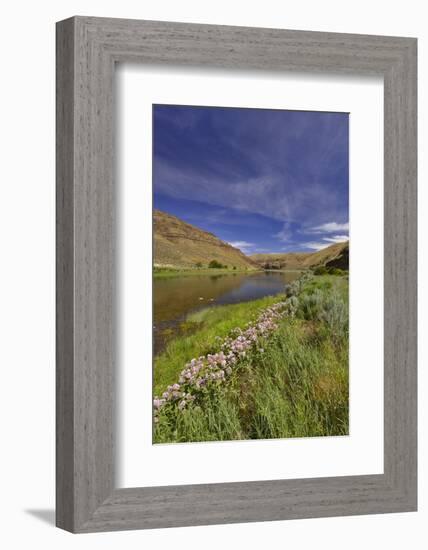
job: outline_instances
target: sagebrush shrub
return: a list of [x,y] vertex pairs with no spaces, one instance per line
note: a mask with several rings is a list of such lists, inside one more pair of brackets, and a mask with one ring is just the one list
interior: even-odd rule
[[307,294],[303,294],[300,298],[300,313],[303,318],[307,320],[318,320],[320,316],[321,311],[324,297],[323,293],[319,289],[315,289],[312,293]]
[[337,292],[333,292],[327,296],[323,304],[319,319],[321,321],[325,321],[335,336],[339,337],[343,337],[348,333],[349,315],[348,307],[347,306],[341,297]]
[[299,304],[299,310],[300,314],[304,319],[325,322],[333,334],[337,337],[342,338],[348,333],[348,328],[349,314],[347,305],[338,292],[324,293],[317,288],[311,294],[304,294],[300,297]]

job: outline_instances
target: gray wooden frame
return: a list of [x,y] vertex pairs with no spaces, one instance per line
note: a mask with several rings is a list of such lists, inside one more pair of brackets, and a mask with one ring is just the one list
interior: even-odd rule
[[[288,519],[293,518],[414,511],[417,505],[416,270],[416,87],[416,39],[410,38],[341,34],[82,17],[75,17],[57,23],[57,456],[57,526],[73,532],[84,532]],[[130,61],[145,64],[189,65],[251,70],[332,72],[384,76],[384,212],[385,290],[384,335],[384,474],[375,475],[184,486],[115,489],[114,483],[114,371],[115,219],[113,98],[114,63]]]

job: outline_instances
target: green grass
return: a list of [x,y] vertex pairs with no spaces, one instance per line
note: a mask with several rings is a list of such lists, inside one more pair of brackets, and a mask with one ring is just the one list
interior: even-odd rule
[[279,300],[278,295],[248,302],[231,305],[210,307],[196,312],[188,316],[186,323],[187,331],[193,333],[187,336],[177,338],[168,343],[165,351],[155,358],[154,365],[154,395],[160,395],[168,385],[176,382],[186,363],[195,357],[218,351],[218,338],[224,339],[236,326],[242,328],[256,317],[260,309],[265,308]]
[[349,288],[348,275],[341,276],[324,274],[326,275],[315,276],[305,284],[302,293],[304,296],[312,293],[316,290],[326,293],[333,291],[337,291],[345,302],[348,303],[348,292]]
[[[297,318],[283,318],[277,331],[263,344],[264,352],[252,352],[236,366],[227,382],[209,389],[200,401],[181,412],[167,406],[161,413],[155,431],[155,442],[215,441],[241,439],[258,439],[344,435],[348,433],[348,281],[346,276],[322,275],[306,283],[300,295]],[[237,305],[213,308],[199,312],[192,317],[194,322],[200,323],[201,329],[182,341],[171,342],[165,355],[159,357],[162,373],[159,381],[168,378],[172,384],[178,377],[172,373],[182,369],[185,362],[195,356],[218,350],[217,336],[223,338],[236,326],[242,326],[257,315],[259,309],[277,301],[275,297]],[[158,392],[166,387],[161,383]]]

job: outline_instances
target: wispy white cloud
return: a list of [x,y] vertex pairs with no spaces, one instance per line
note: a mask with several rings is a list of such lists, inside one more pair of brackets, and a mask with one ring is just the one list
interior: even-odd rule
[[346,241],[350,238],[349,237],[348,235],[336,235],[334,236],[328,237],[324,237],[323,240],[326,241],[333,243],[338,243]]
[[253,243],[252,243],[244,241],[236,241],[232,242],[229,242],[230,245],[241,250],[241,251],[245,253],[252,252],[254,247],[257,246]]
[[277,233],[273,235],[273,236],[277,238],[281,241],[285,242],[289,241],[292,235],[291,225],[289,222],[285,222],[283,225],[282,229]]
[[[153,185],[156,198],[166,210],[186,212],[186,220],[235,242],[240,242],[242,250],[254,252],[243,239],[255,242],[266,250],[286,247],[300,249],[302,241],[321,241],[326,237],[345,234],[349,225],[341,223],[348,219],[348,114],[309,113],[285,111],[198,108],[181,106],[155,106],[154,118]],[[260,235],[253,229],[256,222],[261,229]]]
[[323,241],[325,242],[312,242],[302,243],[301,247],[306,248],[318,251],[323,249],[326,248],[332,244],[328,242]]
[[333,244],[343,242],[348,240],[350,238],[346,235],[337,235],[330,237],[323,237],[321,241],[316,241],[312,242],[302,243],[303,248],[308,248],[314,250],[321,250]]
[[314,227],[308,228],[305,232],[312,233],[331,233],[339,231],[349,231],[349,223],[328,222]]
[[156,187],[157,191],[169,197],[196,201],[221,208],[233,206],[238,211],[261,215],[281,221],[290,217],[292,212],[298,208],[292,192],[293,184],[284,174],[280,176],[267,173],[259,177],[244,178],[238,174],[228,173],[223,173],[224,167],[211,161],[210,165],[211,171],[207,173],[195,167],[189,166],[178,168],[163,160],[161,161],[155,157]]

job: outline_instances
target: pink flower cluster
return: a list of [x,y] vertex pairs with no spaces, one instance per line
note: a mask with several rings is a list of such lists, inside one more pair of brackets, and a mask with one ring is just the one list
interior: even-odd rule
[[179,410],[183,410],[199,396],[207,386],[224,382],[233,373],[233,368],[239,361],[243,359],[250,350],[257,349],[261,354],[265,351],[260,345],[268,336],[278,328],[278,321],[285,316],[294,314],[288,300],[279,302],[262,311],[254,324],[248,324],[245,330],[238,328],[232,331],[232,336],[225,338],[221,345],[221,351],[192,359],[184,368],[177,383],[170,385],[160,398],[155,396],[153,403],[155,424],[159,419],[159,412],[167,404],[177,405]]

